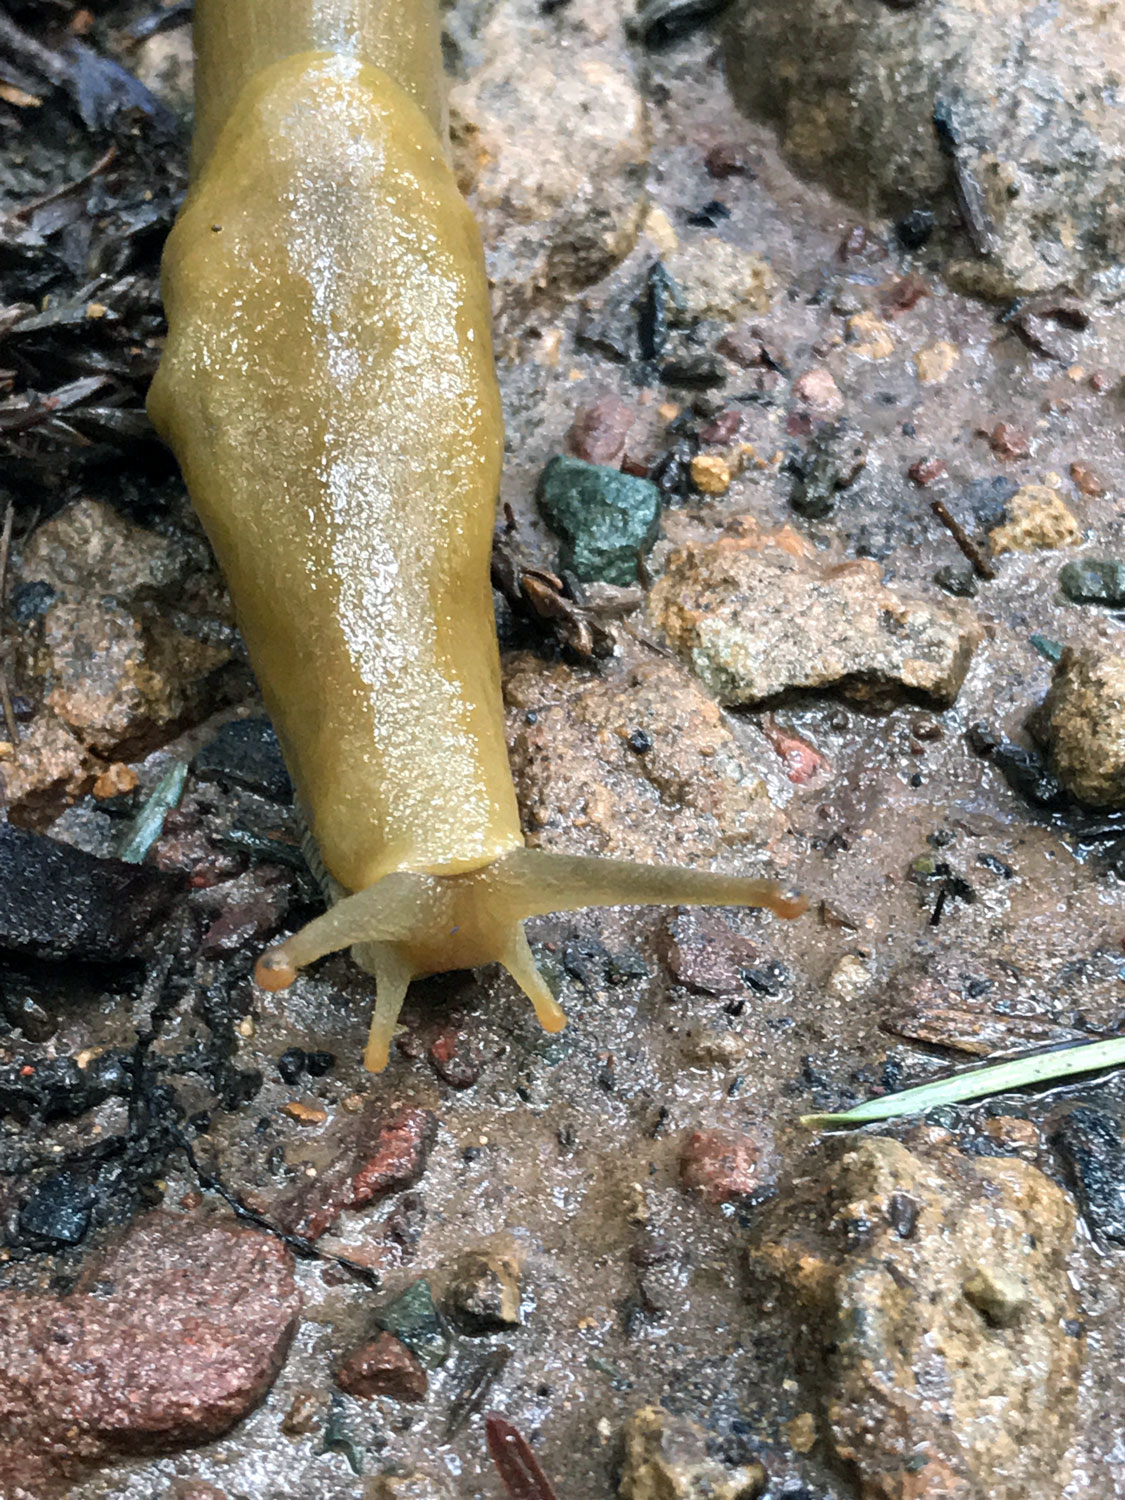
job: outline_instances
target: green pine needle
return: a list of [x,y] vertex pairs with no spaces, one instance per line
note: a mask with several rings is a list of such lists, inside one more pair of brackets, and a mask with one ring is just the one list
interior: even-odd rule
[[1055,1050],[1030,1054],[977,1068],[932,1082],[869,1100],[847,1112],[803,1116],[800,1123],[811,1129],[851,1127],[923,1112],[943,1106],[1006,1092],[1035,1084],[1048,1084],[1077,1075],[1125,1065],[1125,1036]]

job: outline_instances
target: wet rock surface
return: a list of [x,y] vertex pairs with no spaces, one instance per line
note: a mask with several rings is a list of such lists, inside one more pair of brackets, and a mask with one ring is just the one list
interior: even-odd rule
[[276,1221],[291,1232],[313,1241],[328,1230],[345,1209],[359,1209],[386,1196],[413,1186],[423,1174],[438,1131],[437,1117],[429,1110],[407,1108],[389,1114],[373,1099],[358,1118],[339,1127],[322,1145],[323,1167],[312,1179],[297,1184],[275,1206]]
[[1017,1159],[966,1159],[948,1144],[913,1151],[891,1138],[873,1138],[824,1148],[771,1206],[753,1235],[751,1273],[780,1285],[806,1328],[805,1378],[827,1438],[841,1464],[859,1472],[861,1493],[891,1499],[925,1493],[998,1500],[1057,1495],[1068,1477],[1065,1456],[1071,1440],[1083,1354],[1081,1338],[1073,1331],[1076,1302],[1066,1269],[1074,1238],[1074,1212],[1068,1197],[1038,1169]]
[[942,704],[953,702],[966,675],[980,632],[970,620],[918,599],[905,598],[887,589],[875,564],[859,562],[841,564],[818,559],[794,538],[763,536],[752,527],[748,534],[733,534],[708,543],[691,544],[674,554],[650,597],[650,612],[672,644],[723,704],[757,704],[794,689],[835,687],[852,696],[869,700],[904,694],[919,695]]
[[561,74],[557,68],[558,26],[530,6],[498,8],[473,45],[480,59],[467,79],[452,90],[451,103],[457,168],[483,232],[491,277],[496,286],[501,332],[533,309],[554,310],[561,297],[600,279],[633,248],[641,218],[649,140],[645,104],[620,47],[620,21],[614,13],[598,14],[591,5],[575,7],[562,19],[569,65]]
[[13,1500],[35,1500],[89,1465],[114,1454],[176,1448],[224,1433],[262,1399],[278,1372],[296,1325],[300,1304],[288,1252],[273,1238],[234,1225],[159,1214],[140,1220],[118,1248],[87,1264],[75,1289],[63,1298],[6,1293],[0,1302],[0,1491]]
[[1049,744],[1052,766],[1073,795],[1093,807],[1125,809],[1125,652],[1115,650],[1112,643],[1067,649],[1059,661],[1041,717],[1044,736]]
[[689,857],[714,855],[725,843],[746,844],[766,841],[777,817],[764,783],[716,707],[693,679],[671,663],[652,659],[603,677],[559,667],[545,672],[517,659],[509,669],[505,690],[509,711],[509,748],[522,814],[532,842],[564,846],[572,852],[594,852],[641,859],[668,857],[672,848]]
[[40,958],[116,962],[143,951],[147,934],[169,911],[175,899],[179,882],[153,869],[88,854],[60,841],[6,824],[0,830],[0,948]]
[[876,195],[893,217],[924,207],[947,211],[956,203],[971,252],[960,247],[955,269],[965,283],[997,295],[1045,291],[1063,284],[1096,283],[1117,292],[1122,248],[1115,210],[1125,172],[1125,123],[1107,91],[1122,67],[1121,40],[1109,14],[1093,0],[1070,0],[1050,11],[1031,10],[1010,0],[871,6],[851,0],[807,0],[783,13],[765,0],[743,0],[729,29],[729,62],[734,88],[747,107],[777,119],[785,151],[800,170],[820,175],[854,201],[868,202]]

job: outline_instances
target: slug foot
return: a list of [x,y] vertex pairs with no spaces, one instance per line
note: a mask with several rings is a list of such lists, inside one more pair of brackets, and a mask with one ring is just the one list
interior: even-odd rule
[[788,920],[804,913],[807,899],[772,882],[694,870],[516,848],[478,870],[449,877],[396,871],[362,891],[344,898],[287,940],[261,955],[254,976],[263,990],[281,990],[294,982],[300,969],[326,954],[348,948],[359,965],[375,976],[377,995],[364,1064],[379,1073],[386,1066],[397,1020],[410,980],[434,973],[501,962],[531,1001],[542,1026],[551,1033],[565,1027],[565,1015],[538,969],[522,927],[523,919],[556,911],[604,905],[727,905],[763,907]]

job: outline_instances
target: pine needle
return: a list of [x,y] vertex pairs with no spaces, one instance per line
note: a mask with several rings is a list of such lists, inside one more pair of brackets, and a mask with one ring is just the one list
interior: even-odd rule
[[1050,1084],[1073,1076],[1125,1065],[1125,1037],[1118,1037],[1016,1057],[869,1100],[845,1112],[802,1116],[801,1123],[811,1129],[847,1128],[907,1115],[921,1114],[931,1109],[1035,1085]]

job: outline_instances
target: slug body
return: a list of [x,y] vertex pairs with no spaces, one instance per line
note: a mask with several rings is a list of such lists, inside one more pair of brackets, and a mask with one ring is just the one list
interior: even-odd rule
[[525,850],[506,754],[489,564],[504,437],[491,349],[488,291],[478,230],[447,165],[436,0],[196,0],[197,118],[190,193],[166,248],[163,275],[170,338],[148,402],[154,423],[173,448],[228,583],[255,670],[327,875],[340,899],[327,913],[259,960],[256,976],[266,988],[283,988],[308,961],[345,946],[377,979],[377,1005],[365,1060],[372,1069],[384,1067],[406,984],[421,974],[501,960],[553,1030],[565,1024],[523,937],[522,918],[555,909],[624,902],[765,904],[794,916],[804,905],[766,882]]

